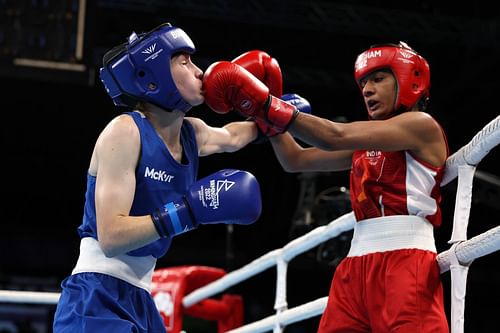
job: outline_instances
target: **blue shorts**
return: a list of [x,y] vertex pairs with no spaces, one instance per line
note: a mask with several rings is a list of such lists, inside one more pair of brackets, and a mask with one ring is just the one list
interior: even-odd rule
[[97,333],[124,332],[165,333],[166,331],[163,321],[149,292],[141,288],[136,287],[122,280],[101,273],[79,273],[68,277],[61,283],[62,291],[54,316],[53,333],[73,333],[86,332]]

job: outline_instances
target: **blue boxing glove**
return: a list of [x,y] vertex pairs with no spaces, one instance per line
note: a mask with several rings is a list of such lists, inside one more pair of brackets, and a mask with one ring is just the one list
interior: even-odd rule
[[311,114],[312,109],[310,104],[306,99],[302,97],[297,94],[285,94],[281,96],[281,100],[285,101],[295,106],[300,112],[305,113]]
[[254,176],[249,172],[233,169],[225,169],[217,172],[194,183],[183,197],[165,204],[151,215],[153,222],[158,233],[162,237],[172,237],[196,228],[201,224],[213,224],[217,223],[236,224],[250,224],[256,221],[261,213],[261,196],[259,184]]

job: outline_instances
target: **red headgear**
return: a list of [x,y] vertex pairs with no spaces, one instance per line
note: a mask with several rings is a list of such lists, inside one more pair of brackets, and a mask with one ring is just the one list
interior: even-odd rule
[[354,76],[356,81],[361,90],[360,82],[362,78],[375,71],[381,69],[390,69],[396,78],[398,90],[395,106],[395,111],[406,111],[410,109],[423,98],[427,100],[429,96],[430,82],[430,69],[427,61],[404,42],[400,42],[398,45],[390,44],[372,46],[357,57],[355,64]]

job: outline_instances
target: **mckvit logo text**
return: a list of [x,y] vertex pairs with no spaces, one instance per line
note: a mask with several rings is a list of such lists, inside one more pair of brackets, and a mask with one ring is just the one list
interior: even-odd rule
[[153,168],[146,167],[144,177],[153,179],[158,181],[167,182],[171,182],[171,181],[174,177],[173,175],[169,175],[166,171],[162,170],[158,170],[158,171]]

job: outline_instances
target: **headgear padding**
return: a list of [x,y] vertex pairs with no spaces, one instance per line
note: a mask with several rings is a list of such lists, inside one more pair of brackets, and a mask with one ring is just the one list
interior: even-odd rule
[[430,82],[430,69],[427,61],[404,42],[400,42],[398,45],[390,44],[373,46],[359,55],[356,60],[354,75],[356,81],[361,90],[360,81],[368,75],[377,70],[384,69],[390,69],[397,81],[397,96],[395,106],[395,111],[406,111],[410,109],[422,99],[427,100],[429,96]]
[[170,69],[170,60],[173,55],[180,52],[191,54],[195,52],[195,47],[191,39],[182,29],[171,26],[168,22],[147,33],[140,34],[132,33],[127,42],[114,48],[105,55],[103,61],[103,66],[100,70],[100,77],[108,93],[111,97],[115,105],[133,107],[139,101],[146,101],[170,111],[176,109],[187,112],[192,106],[182,98],[173,80]]

